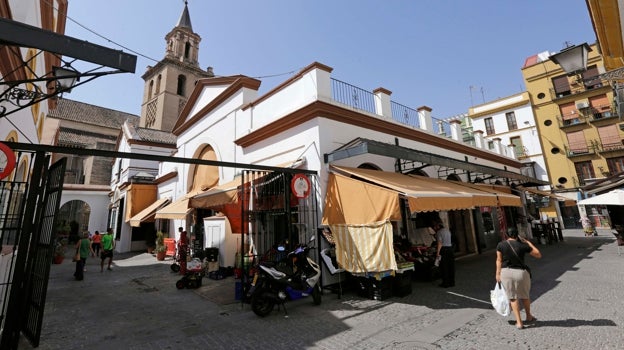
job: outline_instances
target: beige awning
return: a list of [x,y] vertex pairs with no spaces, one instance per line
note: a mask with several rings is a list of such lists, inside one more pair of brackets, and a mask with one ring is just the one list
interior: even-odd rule
[[344,176],[339,174],[330,173],[329,176],[322,221],[323,225],[352,224],[370,224],[387,220],[398,220],[401,218],[398,192]]
[[531,193],[538,195],[552,198],[556,200],[564,202],[564,206],[575,206],[576,204],[576,200],[548,192],[530,188],[526,187],[518,187],[518,189],[524,190]]
[[239,176],[233,180],[197,194],[189,199],[189,206],[193,208],[212,208],[228,204],[234,203],[238,201],[238,188],[241,184],[241,178]]
[[165,205],[169,202],[169,198],[163,198],[157,200],[153,203],[128,220],[128,221],[132,227],[139,227],[141,222],[150,222],[154,221],[155,213],[158,209]]
[[482,191],[494,194],[497,196],[498,206],[510,206],[521,207],[523,206],[521,198],[519,196],[511,194],[511,189],[508,187],[498,185],[484,184],[479,183],[477,184],[471,183],[457,182],[458,184],[472,188]]
[[192,209],[189,206],[189,199],[201,191],[193,191],[188,193],[184,196],[175,201],[168,205],[156,211],[155,216],[156,219],[186,219],[186,217]]
[[437,179],[420,176],[408,175],[397,173],[366,169],[332,166],[333,170],[342,172],[390,189],[397,191],[406,197],[412,212],[421,212],[445,210],[453,210],[470,209],[479,206],[498,206],[498,201],[496,195],[467,187],[463,186],[451,181]]

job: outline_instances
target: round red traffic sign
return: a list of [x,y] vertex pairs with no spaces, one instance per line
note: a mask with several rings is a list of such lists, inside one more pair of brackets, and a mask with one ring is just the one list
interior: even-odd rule
[[15,169],[16,161],[15,155],[13,152],[13,150],[6,145],[0,141],[0,181],[6,177]]
[[294,194],[297,198],[306,198],[310,194],[311,186],[310,181],[306,175],[302,174],[297,174],[292,177],[291,183],[291,189]]

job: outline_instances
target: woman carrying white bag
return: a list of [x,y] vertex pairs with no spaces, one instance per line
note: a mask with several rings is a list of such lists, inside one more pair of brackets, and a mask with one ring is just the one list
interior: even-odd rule
[[[516,320],[516,326],[519,330],[524,328],[524,323],[531,323],[537,321],[531,312],[531,302],[530,298],[531,280],[530,270],[524,262],[524,256],[527,253],[536,258],[541,258],[541,253],[530,241],[518,236],[517,231],[513,231],[508,234],[508,238],[498,243],[497,247],[496,270],[496,281],[501,282],[503,287],[510,302],[511,308]],[[520,312],[520,300],[527,316],[523,322]]]

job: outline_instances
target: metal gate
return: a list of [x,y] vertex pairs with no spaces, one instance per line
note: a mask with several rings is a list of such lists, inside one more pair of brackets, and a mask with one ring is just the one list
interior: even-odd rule
[[2,332],[0,342],[0,349],[17,349],[21,332],[34,347],[38,347],[41,330],[49,273],[55,245],[53,234],[55,217],[60,203],[66,159],[63,158],[48,168],[50,156],[40,150],[36,152],[18,152],[18,167],[12,180],[1,183],[0,194],[0,237],[3,248],[2,260],[3,272],[0,282],[1,314],[0,324]]
[[[288,168],[289,172],[279,171],[259,171],[243,170],[242,175],[242,183],[239,198],[241,205],[241,218],[243,238],[240,252],[246,254],[250,252],[257,257],[262,255],[270,248],[277,244],[284,244],[290,249],[301,243],[306,243],[312,236],[316,235],[319,221],[317,209],[318,193],[319,193],[317,175],[311,171],[303,170],[299,173]],[[248,276],[246,269],[244,257],[242,253],[239,263],[243,268],[243,276]],[[303,187],[299,188],[298,179]]]

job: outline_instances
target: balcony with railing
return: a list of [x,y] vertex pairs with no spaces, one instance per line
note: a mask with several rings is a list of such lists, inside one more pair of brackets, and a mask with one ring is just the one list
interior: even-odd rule
[[[378,115],[379,112],[376,106],[376,94],[339,80],[331,78],[332,95],[332,99],[351,108]],[[390,103],[390,110],[392,118],[395,122],[418,129],[425,129],[425,126],[421,124],[418,112],[417,110],[391,100]],[[432,116],[432,130],[428,130],[444,137],[451,137],[451,125],[447,120],[439,119]]]
[[557,116],[557,120],[559,124],[559,129],[572,129],[576,130],[588,126],[587,121],[588,123],[588,118],[584,115],[580,113],[576,113],[574,115],[565,117],[561,116]]
[[615,108],[610,105],[591,107],[587,109],[586,114],[589,118],[589,122],[593,124],[607,124],[614,121],[618,119],[618,115]]
[[589,140],[591,141],[571,143],[565,147],[566,154],[568,158],[574,158],[586,156],[591,156],[596,154],[598,147],[598,143],[593,140]]
[[552,100],[562,99],[571,96],[579,95],[588,91],[610,86],[607,80],[600,79],[596,77],[585,79],[578,77],[573,77],[570,81],[569,85],[565,88],[560,87],[556,90],[554,87],[549,89],[551,96]]
[[624,151],[624,144],[621,138],[617,136],[612,136],[614,137],[609,137],[601,138],[600,142],[598,142],[598,150],[601,154],[613,152]]

